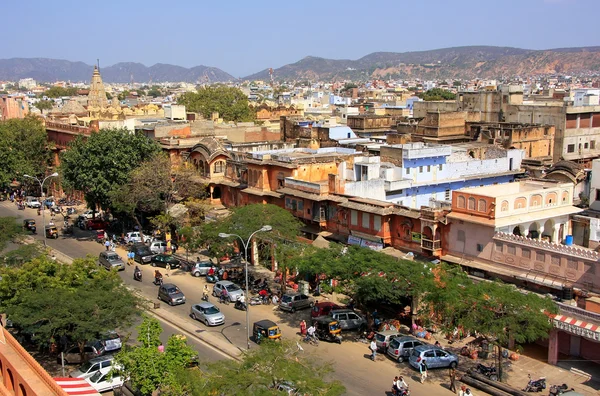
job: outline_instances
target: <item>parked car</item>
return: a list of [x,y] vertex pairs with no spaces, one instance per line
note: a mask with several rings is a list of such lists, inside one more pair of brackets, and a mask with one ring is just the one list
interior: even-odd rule
[[99,264],[103,266],[108,270],[115,268],[120,271],[121,270],[125,270],[125,264],[121,258],[116,252],[108,251],[104,251],[99,254]]
[[227,294],[230,302],[235,302],[240,296],[244,294],[242,289],[237,285],[230,281],[217,281],[213,287],[212,295],[218,298],[221,294],[223,289],[227,289]]
[[202,302],[199,304],[192,305],[190,315],[194,319],[203,322],[207,326],[214,326],[224,324],[225,317],[221,311],[217,307],[212,304],[208,302]]
[[386,350],[387,355],[401,363],[409,358],[414,348],[418,346],[424,345],[424,342],[417,339],[417,338],[410,336],[401,336],[393,338],[390,342]]
[[96,211],[89,209],[91,210],[86,210],[86,211],[79,215],[79,218],[86,220],[87,219],[93,219],[95,216]]
[[85,223],[85,228],[88,230],[103,230],[109,227],[109,223],[99,218],[94,218],[96,219],[88,219]]
[[301,309],[307,308],[311,308],[314,304],[314,300],[308,296],[301,293],[287,293],[282,296],[279,306],[280,309],[285,311],[294,312]]
[[332,311],[330,310],[339,309],[343,309],[343,307],[331,302],[320,302],[313,305],[311,312],[311,317],[327,316]]
[[39,208],[42,206],[38,198],[32,197],[27,197],[26,200],[26,206],[30,208]]
[[99,393],[113,390],[113,389],[121,387],[124,382],[124,378],[120,377],[118,373],[109,374],[112,368],[110,367],[97,371],[95,374],[85,380]]
[[338,321],[343,331],[347,331],[356,330],[360,332],[365,330],[367,326],[367,320],[363,317],[354,311],[350,309],[342,309],[338,310],[332,310],[329,315]]
[[146,243],[152,240],[152,236],[143,234],[138,231],[134,231],[132,232],[128,232],[125,237],[125,241],[128,243]]
[[142,264],[146,264],[150,263],[154,254],[150,250],[148,246],[142,243],[136,243],[131,246],[130,251],[134,252],[134,260]]
[[[80,364],[91,359],[101,356],[105,353],[105,349],[103,345],[98,341],[88,344],[84,346],[83,361],[80,353],[79,346],[73,346],[69,348],[65,351],[63,355],[65,364]],[[57,363],[61,365],[61,357],[60,354],[57,358]]]
[[410,365],[418,370],[421,360],[425,360],[428,368],[443,368],[445,367],[456,368],[459,362],[458,356],[435,346],[429,345],[421,345],[414,348],[410,356],[409,361]]
[[157,266],[160,267],[165,268],[168,263],[172,269],[181,267],[180,266],[180,261],[174,257],[170,255],[162,254],[156,254],[158,255],[154,255],[151,259],[151,265],[155,267]]
[[174,284],[166,283],[159,287],[158,295],[158,299],[162,300],[170,305],[175,305],[184,304],[186,300],[184,293]]
[[105,352],[112,352],[120,350],[122,347],[122,341],[119,335],[116,331],[109,331],[101,335],[100,340],[105,349]]
[[191,274],[196,277],[205,276],[206,276],[210,268],[214,266],[211,261],[201,261],[196,263],[195,263],[193,268],[191,270]]
[[150,243],[149,247],[152,252],[156,254],[158,254],[165,253],[167,249],[167,243],[164,241],[159,240],[155,240]]
[[400,337],[406,335],[397,330],[386,330],[382,331],[376,332],[374,337],[378,350],[379,351],[386,352],[389,345],[391,341],[395,338]]
[[88,378],[95,374],[98,370],[109,368],[112,366],[113,360],[113,355],[104,356],[92,359],[83,364],[76,370],[70,373],[69,376],[73,378],[81,378],[83,379]]

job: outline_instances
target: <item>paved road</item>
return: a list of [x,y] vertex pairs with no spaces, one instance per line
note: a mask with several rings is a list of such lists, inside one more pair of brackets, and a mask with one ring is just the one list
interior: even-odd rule
[[[405,363],[401,365],[380,354],[374,363],[369,359],[367,345],[359,342],[345,341],[340,345],[321,342],[317,348],[303,343],[304,353],[312,355],[315,360],[331,362],[335,370],[333,377],[337,378],[346,386],[348,395],[372,395],[389,393],[393,377],[397,375],[403,375],[409,384],[412,396],[429,395],[434,396],[452,394],[447,388],[447,370],[431,371],[429,382],[422,384],[418,383],[418,373]],[[195,324],[200,332],[208,331],[241,349],[246,349],[245,313],[233,308],[233,304],[229,305],[219,305],[214,297],[210,299],[219,306],[226,316],[226,325],[214,328],[207,328],[199,322]],[[176,283],[186,295],[187,303],[179,306],[169,307],[162,302],[160,306],[177,315],[179,321],[193,322],[189,315],[190,304],[201,301],[204,278],[195,278],[188,274],[174,269],[168,278],[164,277],[165,283]],[[73,258],[84,257],[89,254],[95,257],[105,248],[95,241],[92,233],[76,229],[72,237],[60,237],[56,240],[48,240],[47,245]],[[292,314],[274,311],[272,306],[251,307],[250,324],[259,319],[272,318],[281,326],[284,337],[294,339],[300,319],[309,319],[310,311],[302,311]],[[156,299],[157,287],[152,284],[154,268],[147,266],[141,266],[143,273],[143,282],[135,282],[132,276],[133,268],[129,267],[120,274],[125,283],[135,288],[149,299]],[[15,205],[9,202],[1,202],[0,207],[0,216],[16,216],[20,218],[30,217],[37,220],[41,229],[41,216],[37,216],[35,210],[18,211]],[[217,352],[197,346],[208,360],[223,358]],[[171,326],[166,324],[166,331],[178,332]],[[36,238],[42,240],[43,236],[39,233]],[[255,344],[251,343],[251,348],[258,348]],[[167,271],[160,269],[164,276]],[[124,251],[118,250],[123,257]],[[477,395],[484,393],[478,390]]]

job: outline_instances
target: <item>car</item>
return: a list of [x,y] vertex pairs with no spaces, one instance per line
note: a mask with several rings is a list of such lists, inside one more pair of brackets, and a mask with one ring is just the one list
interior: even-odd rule
[[104,347],[105,351],[111,353],[120,350],[122,347],[122,341],[119,335],[116,331],[109,331],[101,335],[100,341]]
[[[73,346],[69,348],[62,354],[65,364],[80,364],[91,359],[101,356],[105,353],[105,349],[100,341],[95,341],[97,342],[89,343],[84,346],[83,361],[81,356],[79,346]],[[61,365],[61,354],[57,358],[57,363]]]
[[170,305],[175,305],[184,304],[186,300],[184,293],[174,284],[166,283],[159,287],[158,295],[158,299],[162,300]]
[[169,264],[172,269],[175,268],[179,268],[180,266],[180,261],[171,255],[163,254],[157,254],[152,257],[150,262],[153,267],[159,266],[158,267],[166,268],[166,265]]
[[28,197],[26,202],[26,206],[30,208],[39,208],[42,206],[40,202],[37,198],[32,198]]
[[152,237],[148,235],[142,234],[142,233],[138,231],[134,231],[132,232],[128,232],[125,237],[125,241],[128,243],[146,243],[150,241],[151,241]]
[[452,368],[456,368],[459,362],[458,356],[442,349],[442,348],[431,345],[421,345],[414,348],[410,356],[409,361],[410,365],[418,370],[421,361],[425,359],[428,369],[449,367]]
[[206,276],[210,268],[214,266],[212,262],[210,261],[201,261],[195,263],[193,268],[191,270],[191,274],[196,277],[205,276]]
[[113,356],[109,355],[91,359],[83,364],[76,370],[70,373],[68,377],[77,378],[81,378],[83,379],[88,378],[95,374],[98,370],[109,368],[112,366],[113,360]]
[[230,302],[235,302],[238,298],[244,294],[242,289],[237,285],[230,281],[223,280],[225,281],[217,281],[213,287],[212,295],[218,298],[221,294],[223,289],[226,289],[227,291],[228,298]]
[[214,326],[224,324],[225,317],[221,311],[217,307],[212,304],[208,302],[201,302],[200,304],[196,304],[192,305],[190,312],[190,316],[195,320],[201,321],[207,326]]
[[121,258],[116,252],[108,251],[104,251],[99,254],[99,265],[103,266],[108,270],[115,268],[120,271],[121,270],[125,270],[125,264]]
[[414,337],[410,336],[400,336],[392,339],[389,344],[386,350],[387,355],[401,363],[409,358],[411,354],[413,349],[418,346],[425,345],[422,341]]
[[149,247],[152,252],[156,254],[165,253],[167,249],[167,243],[164,241],[159,240],[155,240],[150,243]]
[[109,374],[113,367],[109,367],[98,371],[90,377],[85,379],[96,391],[100,393],[113,390],[122,386],[124,382],[125,382],[123,378],[118,375],[118,373]]
[[93,219],[95,216],[96,211],[89,209],[91,210],[87,210],[78,216],[80,217],[78,218],[84,219],[82,220]]
[[331,302],[320,302],[313,305],[311,312],[311,317],[315,318],[316,317],[329,315],[330,311],[334,309],[343,309],[343,307]]
[[154,254],[150,250],[148,246],[142,243],[135,243],[130,247],[130,251],[134,253],[134,261],[138,262],[142,264],[149,264],[151,261]]
[[330,315],[336,320],[338,321],[343,331],[350,331],[355,330],[361,332],[365,330],[367,326],[367,320],[363,317],[354,311],[350,309],[342,309],[338,310],[334,310],[330,311]]
[[88,230],[103,230],[109,227],[109,223],[99,218],[94,218],[96,219],[88,219],[85,223],[85,228]]
[[308,296],[304,294],[300,293],[287,293],[282,296],[279,306],[280,309],[285,311],[294,312],[299,309],[310,308],[314,305],[314,301]]
[[391,341],[395,338],[400,337],[406,335],[397,330],[386,330],[382,331],[376,332],[374,337],[378,350],[379,351],[386,352],[389,345]]

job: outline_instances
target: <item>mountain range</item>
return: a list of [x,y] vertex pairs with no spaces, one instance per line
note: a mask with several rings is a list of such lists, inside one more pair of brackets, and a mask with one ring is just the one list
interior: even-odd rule
[[[452,79],[493,78],[557,74],[600,74],[600,47],[563,48],[544,50],[531,50],[509,47],[479,46],[466,46],[414,52],[375,52],[356,60],[343,59],[339,60],[308,56],[295,63],[286,65],[274,70],[274,79],[279,80],[368,80],[380,78],[409,79]],[[203,66],[189,68],[161,63],[148,67],[140,63],[125,62],[102,68],[101,73],[104,81],[117,83],[138,82],[144,83],[169,81],[176,82],[206,83],[234,81],[235,77],[218,68]],[[75,81],[90,81],[93,67],[82,62],[43,58],[0,59],[0,80],[16,80],[28,77],[45,82],[61,80]],[[269,69],[265,69],[257,73],[244,77],[243,80],[270,80]]]

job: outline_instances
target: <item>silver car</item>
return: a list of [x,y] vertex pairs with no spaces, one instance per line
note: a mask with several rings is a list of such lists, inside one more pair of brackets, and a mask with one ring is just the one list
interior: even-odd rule
[[198,277],[202,276],[206,276],[210,268],[214,267],[214,263],[213,265],[212,262],[208,261],[199,261],[201,262],[196,262],[194,266],[190,271],[193,276]]
[[200,304],[196,304],[192,305],[190,315],[194,319],[203,322],[207,326],[214,326],[224,324],[225,317],[221,311],[217,307],[210,303],[206,302],[201,302]]
[[230,302],[234,302],[238,300],[238,298],[244,294],[242,289],[237,285],[230,281],[219,281],[215,283],[212,294],[216,297],[220,297],[224,288],[227,290],[227,295]]
[[104,251],[99,254],[99,264],[103,266],[108,270],[115,268],[120,271],[125,269],[125,264],[121,258],[116,252],[108,251]]

